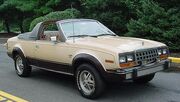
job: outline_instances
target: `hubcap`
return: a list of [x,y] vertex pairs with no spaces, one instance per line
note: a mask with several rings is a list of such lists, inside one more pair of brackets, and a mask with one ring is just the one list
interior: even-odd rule
[[82,90],[83,90],[84,94],[89,95],[93,92],[94,92],[95,88],[95,80],[93,75],[88,71],[85,70],[81,72],[79,76],[79,83]]
[[18,74],[22,74],[24,69],[24,67],[22,59],[19,55],[16,60],[16,69],[17,67]]

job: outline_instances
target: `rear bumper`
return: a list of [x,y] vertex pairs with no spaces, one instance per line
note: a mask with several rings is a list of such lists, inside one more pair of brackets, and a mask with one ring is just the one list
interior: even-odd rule
[[168,69],[170,65],[170,60],[167,59],[167,60],[162,61],[154,63],[147,65],[136,67],[135,67],[128,69],[120,69],[113,71],[107,71],[105,77],[104,75],[105,79],[105,80],[110,81],[117,81],[122,80],[120,81],[124,80],[135,79],[139,77],[151,74],[164,70]]

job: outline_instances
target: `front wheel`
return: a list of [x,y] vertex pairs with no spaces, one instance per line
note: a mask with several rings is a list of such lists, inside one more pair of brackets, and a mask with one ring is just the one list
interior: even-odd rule
[[105,84],[103,80],[97,71],[94,67],[88,64],[84,64],[80,65],[77,69],[76,74],[76,81],[78,89],[82,96],[83,96],[90,99],[96,98],[101,95],[105,87]]
[[31,68],[28,64],[24,56],[19,54],[17,54],[14,59],[15,64],[15,68],[16,72],[18,75],[18,76],[22,77],[26,77],[30,75],[31,71]]
[[133,80],[135,83],[143,84],[147,83],[153,79],[155,75],[155,73],[152,74],[144,76],[138,78]]

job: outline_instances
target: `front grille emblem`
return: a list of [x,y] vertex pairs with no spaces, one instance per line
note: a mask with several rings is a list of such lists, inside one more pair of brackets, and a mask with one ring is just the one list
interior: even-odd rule
[[149,63],[145,60],[146,61],[142,61],[142,64],[145,65]]

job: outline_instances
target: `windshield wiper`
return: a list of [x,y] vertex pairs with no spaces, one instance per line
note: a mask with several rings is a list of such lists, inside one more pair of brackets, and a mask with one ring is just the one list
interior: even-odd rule
[[78,35],[68,36],[68,38],[73,37],[93,37],[104,36],[108,35],[113,36],[117,36],[114,34],[100,34],[98,35]]
[[108,35],[113,36],[117,36],[114,34],[100,34],[96,36],[104,36]]
[[97,36],[87,35],[74,35],[72,36],[68,36],[68,38],[71,37],[95,37]]

